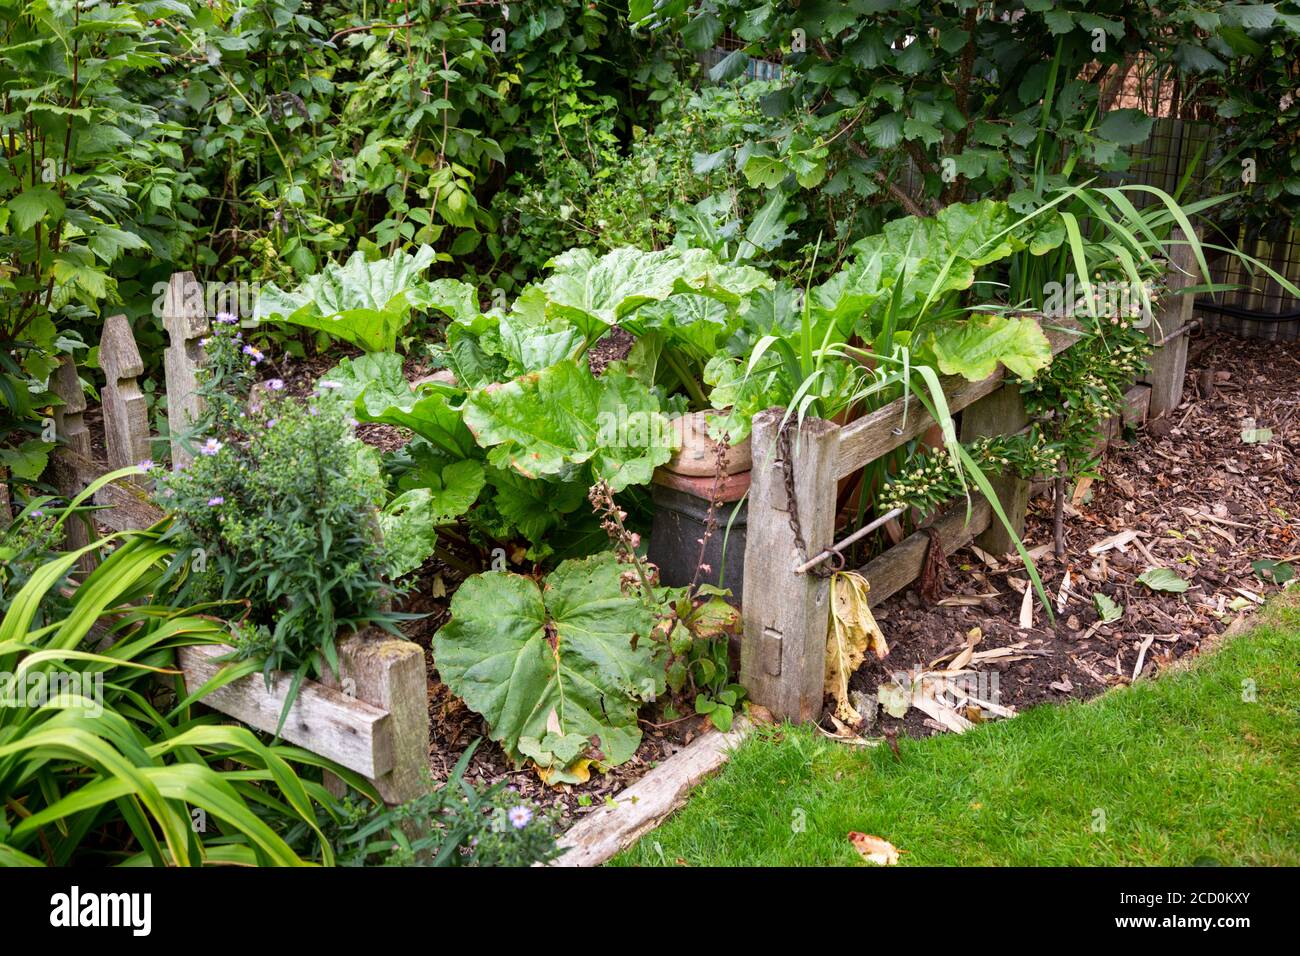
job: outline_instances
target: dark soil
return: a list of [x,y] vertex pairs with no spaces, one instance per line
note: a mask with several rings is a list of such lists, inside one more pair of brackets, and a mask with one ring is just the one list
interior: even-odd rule
[[[973,627],[983,632],[977,651],[1023,642],[1028,658],[1004,663],[989,661],[978,668],[997,679],[998,702],[1020,711],[1034,704],[1095,696],[1110,687],[1132,682],[1144,643],[1147,647],[1138,679],[1154,675],[1180,657],[1193,653],[1276,586],[1255,574],[1253,561],[1300,561],[1300,344],[1264,343],[1219,337],[1193,341],[1182,403],[1174,412],[1141,428],[1131,442],[1111,446],[1101,466],[1102,478],[1079,490],[1067,510],[1064,560],[1055,560],[1050,548],[1036,563],[1054,605],[1067,571],[1070,576],[1069,594],[1053,625],[1035,598],[1032,628],[1019,628],[1023,589],[1029,579],[1017,557],[988,560],[968,547],[949,557],[940,604],[926,607],[914,587],[883,603],[876,615],[892,649],[885,661],[868,660],[849,685],[874,700],[877,687],[899,670],[935,669],[935,661],[962,648]],[[1033,500],[1024,540],[1031,551],[1052,541],[1051,500],[1046,496]],[[900,721],[883,714],[870,733],[898,732],[924,737],[942,728],[914,708]],[[1155,564],[1175,571],[1191,585],[1183,594],[1155,592],[1135,578]],[[1124,608],[1124,616],[1110,625],[1100,625],[1093,594],[1102,592]],[[1093,556],[1087,549],[1127,529],[1142,533],[1137,542]],[[1245,444],[1242,429],[1272,428],[1272,438],[1264,444]],[[942,604],[993,592],[999,593],[971,607]]]

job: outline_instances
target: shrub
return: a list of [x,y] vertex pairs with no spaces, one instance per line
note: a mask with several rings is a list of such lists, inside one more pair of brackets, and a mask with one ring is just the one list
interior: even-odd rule
[[[306,403],[277,397],[274,387],[256,410],[238,411],[238,401],[210,402],[211,427],[188,468],[160,478],[160,498],[176,515],[175,534],[191,555],[187,599],[241,601],[245,607],[236,639],[242,656],[265,656],[265,669],[316,670],[316,649],[322,649],[331,667],[336,667],[333,638],[338,629],[392,621],[380,608],[387,595],[383,582],[384,552],[375,512],[385,493],[376,455],[353,435],[351,424],[337,402]],[[238,333],[229,330],[215,334],[209,346],[224,381],[241,389],[231,358]]]

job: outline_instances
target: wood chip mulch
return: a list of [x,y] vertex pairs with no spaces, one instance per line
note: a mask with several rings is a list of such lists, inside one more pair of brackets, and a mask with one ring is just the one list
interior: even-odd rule
[[[871,660],[852,677],[851,688],[874,700],[877,687],[898,671],[932,668],[932,663],[964,646],[973,627],[981,630],[980,651],[1022,642],[1030,657],[1009,662],[987,661],[980,668],[997,678],[998,703],[1020,711],[1034,704],[1092,697],[1110,688],[1153,676],[1184,655],[1193,654],[1278,587],[1251,568],[1255,561],[1289,561],[1300,572],[1300,345],[1263,343],[1216,336],[1192,342],[1182,404],[1168,416],[1148,423],[1126,444],[1111,445],[1101,465],[1102,478],[1079,490],[1066,512],[1066,556],[1058,562],[1049,551],[1036,561],[1049,595],[1056,603],[1067,572],[1071,582],[1053,626],[1035,598],[1032,627],[1019,627],[1026,573],[1018,558],[988,558],[967,547],[948,557],[939,605],[926,604],[913,588],[886,601],[876,613],[892,651],[884,661]],[[1051,501],[1046,495],[1032,502],[1024,541],[1031,550],[1052,542]],[[900,721],[883,714],[867,733],[900,732],[922,736],[940,731],[939,725],[914,708]],[[1173,570],[1190,584],[1182,594],[1155,592],[1135,579],[1153,565]],[[1125,609],[1113,624],[1100,624],[1093,594],[1103,593]],[[1130,530],[1139,534],[1132,541],[1094,555],[1089,549]],[[1247,444],[1242,431],[1271,428],[1271,439]],[[994,591],[998,595],[962,606]]]

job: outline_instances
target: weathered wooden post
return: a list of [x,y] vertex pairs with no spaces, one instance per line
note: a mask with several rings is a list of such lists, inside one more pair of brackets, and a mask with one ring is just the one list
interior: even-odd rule
[[[84,412],[87,405],[75,362],[71,355],[65,355],[52,378],[52,390],[64,403],[54,409],[56,434],[62,444],[54,452],[54,474],[56,485],[62,495],[70,499],[84,488],[82,468],[93,460],[90,433],[84,422]],[[85,522],[75,517],[65,522],[65,546],[68,551],[78,550],[90,542],[90,534]],[[80,564],[86,572],[94,568],[94,557],[88,554],[81,559]]]
[[[391,770],[372,781],[386,802],[391,805],[405,802],[425,792],[430,742],[427,678],[423,648],[412,642],[390,637],[371,630],[350,635],[338,642],[339,673],[335,676],[326,666],[320,683],[342,690],[344,694],[388,712],[393,761]],[[345,788],[337,778],[327,774],[326,781],[332,792],[340,796]]]
[[1175,227],[1172,237],[1167,285],[1168,289],[1146,333],[1155,343],[1163,342],[1149,359],[1149,371],[1143,381],[1151,386],[1149,417],[1155,419],[1170,412],[1180,404],[1187,360],[1188,340],[1183,328],[1190,319],[1195,297],[1178,291],[1198,281],[1196,260],[1183,232]]
[[192,272],[174,273],[169,283],[165,299],[163,322],[171,343],[164,353],[166,394],[173,469],[180,469],[192,460],[193,455],[183,447],[182,437],[201,416],[202,403],[198,393],[197,371],[205,363],[204,353],[199,341],[208,331],[202,287]]
[[0,465],[0,532],[9,527],[12,522],[11,500],[8,469]]
[[[968,443],[982,437],[1016,434],[1029,423],[1018,382],[1010,381],[985,397],[973,403],[961,412],[960,442]],[[988,476],[994,492],[1017,536],[1023,536],[1031,483],[1011,472]],[[1001,521],[994,516],[988,528],[974,539],[980,547],[991,554],[1000,556],[1013,550],[1015,545],[1011,535]]]
[[[789,501],[778,440],[785,409],[769,409],[754,416],[752,434],[753,463],[745,554],[741,680],[752,700],[777,716],[801,722],[819,720],[822,708],[830,602],[829,579],[813,573],[797,573],[795,568],[833,544],[836,486],[835,473],[839,426],[821,419],[805,419],[801,426],[790,425],[790,451],[795,502]],[[797,547],[791,521],[792,508],[798,519],[808,554]]]
[[[100,343],[100,364],[105,374],[106,382],[102,395],[108,462],[111,470],[138,464],[148,459],[150,454],[149,425],[146,399],[136,379],[145,369],[129,323],[125,315],[115,315],[106,320]],[[133,479],[138,483],[144,483],[141,474]]]

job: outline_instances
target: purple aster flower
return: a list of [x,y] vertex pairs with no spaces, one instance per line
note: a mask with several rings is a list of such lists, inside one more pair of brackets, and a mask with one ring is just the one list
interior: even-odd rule
[[267,388],[274,391],[278,391],[283,389],[285,384],[283,380],[279,378],[268,379],[264,384]]
[[43,517],[45,513],[40,509],[36,509],[31,512],[30,517],[35,518]]
[[219,495],[211,498],[207,501],[208,506],[213,507],[221,505],[225,503],[224,497]]
[[263,353],[252,345],[244,345],[242,349],[243,354],[250,356],[251,362],[254,366],[264,359]]
[[321,380],[318,384],[319,388],[331,390],[339,389],[343,387],[340,383],[328,380]]
[[154,468],[155,464],[151,459],[145,459],[138,463],[137,467],[141,472],[146,473],[150,471]]
[[278,418],[269,418],[265,424],[265,428],[269,429],[275,426],[278,422]]
[[513,808],[507,814],[510,823],[517,829],[522,829],[529,823],[532,818],[532,810],[526,806],[521,805]]
[[213,456],[217,454],[223,446],[221,442],[214,438],[209,438],[204,443],[199,450],[204,456]]
[[238,320],[234,314],[227,312],[218,312],[215,318],[216,322],[226,325],[234,325]]

